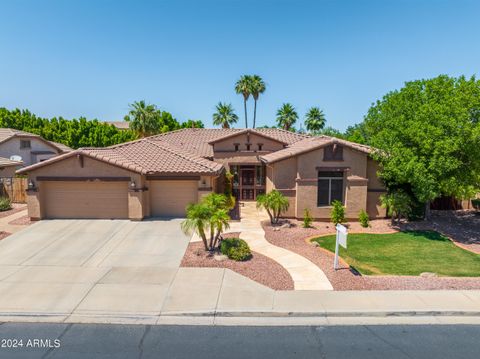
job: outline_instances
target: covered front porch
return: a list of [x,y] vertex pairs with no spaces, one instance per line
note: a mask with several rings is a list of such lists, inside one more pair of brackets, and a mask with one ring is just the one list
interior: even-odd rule
[[255,201],[258,195],[265,194],[266,188],[265,165],[261,164],[230,164],[230,172],[234,175],[233,180],[233,195],[240,201]]

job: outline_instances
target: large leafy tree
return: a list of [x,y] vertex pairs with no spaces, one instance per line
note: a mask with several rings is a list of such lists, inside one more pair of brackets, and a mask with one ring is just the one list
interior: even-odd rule
[[379,149],[374,155],[382,165],[381,176],[390,190],[403,189],[411,193],[418,201],[426,203],[427,215],[430,201],[442,195],[464,198],[472,197],[480,188],[480,82],[474,77],[468,79],[464,77],[454,78],[443,75],[431,79],[407,82],[403,88],[389,93],[370,108],[364,122],[355,131],[357,135],[364,137],[365,142]]
[[288,131],[292,130],[293,126],[296,122],[298,118],[298,115],[295,109],[291,104],[287,103],[286,103],[282,105],[282,106],[277,112],[277,122],[278,126]]
[[250,92],[254,100],[254,107],[253,126],[251,127],[255,128],[256,126],[256,115],[257,103],[259,96],[265,92],[266,88],[265,82],[263,80],[259,75],[252,75],[250,81]]
[[162,132],[161,123],[161,119],[160,121],[162,115],[160,110],[158,110],[156,106],[152,104],[148,104],[143,100],[137,101],[130,105],[130,109],[128,113],[123,119],[129,123],[130,129],[138,134],[138,137],[145,137],[160,133]]
[[249,98],[251,94],[251,76],[249,75],[242,75],[235,85],[235,90],[237,94],[241,94],[243,96],[244,102],[245,127],[248,128],[247,109],[247,101]]
[[216,107],[216,111],[213,115],[213,124],[219,126],[226,129],[230,128],[232,124],[236,123],[238,121],[238,117],[235,113],[233,108],[231,104],[219,102]]
[[306,128],[310,133],[317,134],[325,127],[326,120],[323,111],[319,109],[321,108],[315,107],[311,107],[307,112],[305,118],[305,126]]

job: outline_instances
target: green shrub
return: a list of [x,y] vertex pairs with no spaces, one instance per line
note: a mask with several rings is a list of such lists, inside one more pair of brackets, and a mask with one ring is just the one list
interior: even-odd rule
[[359,221],[362,227],[365,228],[369,227],[369,217],[366,211],[362,209],[359,214]]
[[304,228],[310,228],[313,221],[312,216],[311,218],[310,210],[307,208],[304,209],[303,227]]
[[226,255],[229,258],[236,261],[243,261],[247,260],[251,258],[251,253],[250,249],[248,245],[244,240],[237,238],[228,238],[221,241],[220,249],[222,254]]
[[225,180],[224,193],[225,195],[227,200],[226,204],[229,210],[234,209],[236,200],[232,193],[232,186],[233,174],[229,172],[226,172],[225,175],[224,182]]
[[410,214],[412,213],[412,209],[414,205],[414,202],[409,194],[404,191],[400,189],[382,196],[380,198],[383,207],[387,209],[387,215],[391,216],[392,224],[394,224],[395,220],[400,223],[401,218],[409,218]]
[[11,202],[9,198],[7,197],[0,197],[0,211],[6,211],[11,209]]
[[474,199],[471,201],[473,206],[476,210],[480,210],[480,199]]
[[332,202],[332,206],[333,206],[331,213],[331,220],[335,225],[340,224],[345,222],[345,208],[341,202],[337,200],[336,200]]
[[257,204],[256,205],[258,209],[264,208],[269,216],[271,224],[277,224],[282,213],[287,211],[289,207],[289,201],[287,197],[277,190],[275,189],[268,193],[269,194],[258,195],[256,200]]

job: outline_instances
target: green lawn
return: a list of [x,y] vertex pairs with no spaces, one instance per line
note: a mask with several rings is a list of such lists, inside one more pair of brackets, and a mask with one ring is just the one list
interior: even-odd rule
[[[456,246],[447,238],[436,232],[430,231],[410,231],[391,234],[352,234],[348,236],[348,249],[340,248],[340,256],[348,263],[362,274],[373,275],[418,275],[423,272],[432,272],[444,276],[456,276],[463,277],[480,276],[480,255],[464,250]],[[313,239],[322,247],[333,252],[335,251],[335,235]]]

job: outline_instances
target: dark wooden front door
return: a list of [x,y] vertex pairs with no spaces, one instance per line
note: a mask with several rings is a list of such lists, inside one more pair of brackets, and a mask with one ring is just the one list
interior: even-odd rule
[[242,165],[244,166],[232,165],[231,170],[234,175],[233,186],[233,193],[238,200],[243,201],[251,201],[256,200],[257,195],[265,193],[265,169],[263,166],[253,165]]
[[241,183],[241,200],[254,200],[255,198],[255,191],[254,187],[255,183],[255,173],[253,167],[252,169],[248,168],[250,169],[241,169],[241,177],[240,175]]

